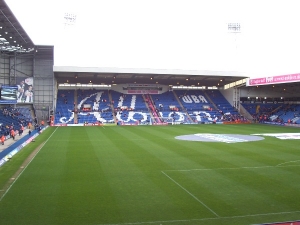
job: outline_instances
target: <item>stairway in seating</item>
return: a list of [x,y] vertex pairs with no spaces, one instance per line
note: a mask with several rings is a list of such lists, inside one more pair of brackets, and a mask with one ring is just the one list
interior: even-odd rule
[[152,116],[151,118],[155,119],[152,121],[155,121],[155,123],[159,123],[158,124],[162,122],[158,115],[157,116],[156,108],[153,102],[153,100],[149,94],[146,97],[146,101],[150,109]]
[[78,114],[75,112],[79,111],[77,110],[78,98],[77,93],[77,89],[75,89],[74,92],[74,110],[73,108],[74,112],[74,124],[77,124],[78,122]]
[[[148,103],[148,100],[147,100],[145,95],[143,94],[142,96],[146,106],[148,110],[148,112],[151,112],[151,110]],[[152,113],[150,113],[151,120],[154,121],[155,121],[154,117]]]
[[115,113],[113,101],[113,98],[112,98],[110,90],[108,90],[109,103],[110,102],[111,103],[110,106],[114,120],[115,124],[117,124],[117,119]]

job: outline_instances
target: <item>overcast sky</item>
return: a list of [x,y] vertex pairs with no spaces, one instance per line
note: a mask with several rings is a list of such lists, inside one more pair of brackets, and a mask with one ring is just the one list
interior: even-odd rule
[[[228,71],[238,71],[243,72],[250,76],[257,76],[280,75],[300,72],[299,56],[296,54],[300,52],[300,26],[298,0],[181,0],[153,0],[149,1],[137,0],[32,0],[5,0],[23,27],[36,45],[55,45],[55,66],[62,66],[107,67],[197,70]],[[237,34],[228,32],[227,23],[241,23],[241,32]],[[67,25],[64,17],[67,12],[76,16],[76,21],[71,25]]]

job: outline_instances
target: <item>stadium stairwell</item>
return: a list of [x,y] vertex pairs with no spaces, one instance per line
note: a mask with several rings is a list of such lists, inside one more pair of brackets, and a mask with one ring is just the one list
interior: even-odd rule
[[110,91],[108,91],[108,96],[110,104],[111,102],[110,106],[111,110],[113,113],[112,113],[115,124],[117,124],[118,121],[117,120],[115,113],[114,106],[113,102],[114,102]]
[[[143,94],[142,96],[146,106],[149,112],[151,111],[148,101],[149,101],[147,97],[146,99],[146,96]],[[155,121],[155,120],[152,113],[150,113],[151,120],[154,121]]]
[[74,112],[74,123],[77,124],[78,122],[78,114],[75,112],[77,112],[77,108],[78,98],[77,89],[75,89],[74,94],[74,110],[73,108]]
[[154,120],[157,124],[162,123],[162,122],[157,114],[155,106],[153,103],[153,101],[150,95],[147,95],[146,100],[147,98],[147,102],[154,118]]

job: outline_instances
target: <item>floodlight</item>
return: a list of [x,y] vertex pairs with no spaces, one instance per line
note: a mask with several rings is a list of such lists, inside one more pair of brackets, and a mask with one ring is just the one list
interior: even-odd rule
[[241,27],[240,23],[228,23],[228,31],[234,33],[240,33],[241,31]]

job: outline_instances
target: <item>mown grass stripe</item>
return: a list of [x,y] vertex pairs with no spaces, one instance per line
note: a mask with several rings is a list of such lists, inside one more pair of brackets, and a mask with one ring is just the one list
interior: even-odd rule
[[[161,176],[160,169],[168,167],[165,163],[157,157],[153,155],[152,146],[149,146],[150,142],[149,143],[145,140],[144,142],[136,143],[135,141],[129,142],[130,144],[126,145],[119,143],[115,143],[113,144],[119,146],[120,152],[126,156],[121,158],[127,162],[124,169],[124,170],[128,171],[128,168],[134,167],[133,172],[134,170],[133,177],[139,174],[148,182],[139,187],[140,182],[133,182],[137,187],[130,186],[136,193],[140,193],[142,189],[144,189],[143,193],[149,194],[154,204],[159,204],[155,207],[151,206],[151,202],[143,202],[143,206],[136,208],[132,207],[132,211],[133,209],[141,213],[136,213],[137,216],[143,215],[147,211],[140,212],[139,210],[144,208],[145,206],[151,208],[156,212],[157,217],[163,216],[178,216],[182,215],[182,211],[186,212],[189,210],[190,212],[195,214],[198,207],[194,203],[190,204],[185,204],[184,208],[181,207],[181,211],[178,211],[175,206],[179,207],[177,203],[182,194],[179,190],[174,191],[171,185]],[[118,134],[111,136],[113,137],[121,135],[127,138],[128,140],[135,139],[139,135],[129,132],[128,129],[126,133],[122,132]],[[162,148],[156,145],[155,152],[164,152],[158,149]],[[147,162],[146,162],[141,159],[147,159]],[[126,161],[130,159],[130,163]],[[120,197],[124,199],[124,195]],[[173,194],[178,193],[177,196]],[[166,213],[162,213],[163,210]]]
[[[286,132],[296,132],[295,128],[275,127],[254,124],[252,125],[199,125],[157,126],[105,127],[59,127],[57,132],[53,135],[53,141],[47,143],[15,184],[10,193],[0,203],[1,216],[0,223],[7,224],[139,224],[154,224],[158,221],[173,225],[194,224],[213,224],[217,221],[223,225],[261,223],[268,221],[284,221],[298,218],[299,213],[299,184],[300,174],[299,168],[300,153],[298,149],[299,140],[280,140],[273,137],[265,137],[264,141],[226,144],[226,143],[191,142],[176,140],[174,136],[199,133],[232,134],[242,134]],[[216,213],[218,217],[194,199],[197,198]],[[36,141],[42,140],[49,133],[45,132]],[[191,195],[184,191],[181,187],[187,190]],[[176,181],[180,186],[169,179]],[[161,171],[167,174],[170,178],[165,175]]]

